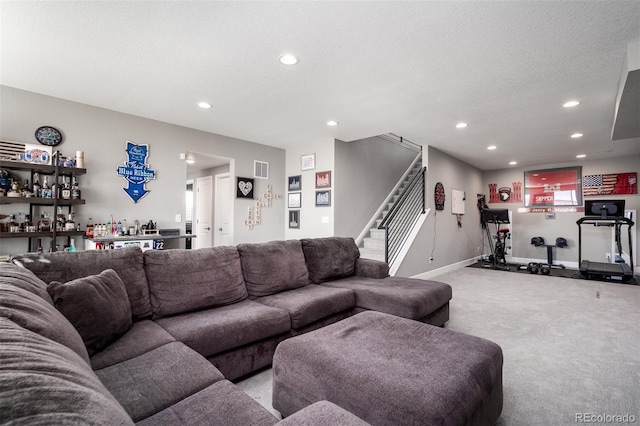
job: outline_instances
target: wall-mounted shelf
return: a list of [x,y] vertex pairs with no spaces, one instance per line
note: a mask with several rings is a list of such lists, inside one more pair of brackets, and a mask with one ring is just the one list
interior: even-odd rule
[[[0,238],[22,238],[31,237],[52,237],[53,233],[52,231],[48,232],[0,232]],[[84,231],[57,231],[55,236],[61,237],[80,236],[84,235]]]
[[[28,171],[36,172],[46,174],[54,174],[57,167],[53,165],[35,164],[17,161],[4,160],[0,160],[0,168]],[[79,175],[86,174],[86,168],[81,168],[58,167],[58,173],[62,175]]]
[[[28,204],[44,206],[50,206],[54,205],[54,200],[50,198],[30,197],[14,197],[0,196],[0,204]],[[57,199],[57,205],[64,206],[76,205],[80,205],[85,204],[85,200],[81,199]]]

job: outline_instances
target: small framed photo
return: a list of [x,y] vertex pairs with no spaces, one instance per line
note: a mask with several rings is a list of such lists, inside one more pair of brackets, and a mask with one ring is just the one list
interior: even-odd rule
[[289,176],[288,179],[288,191],[301,191],[302,187],[301,186],[301,180],[302,176],[300,175],[296,175],[298,176]]
[[254,199],[254,179],[252,178],[237,177],[236,194],[237,198],[241,198]]
[[331,171],[325,171],[321,172],[317,172],[315,178],[316,178],[316,182],[315,187],[318,188],[327,188],[331,187]]
[[316,157],[315,152],[314,154],[302,155],[301,158],[301,169],[302,171],[315,169],[316,165],[315,163],[316,161]]
[[289,210],[289,228],[294,229],[299,229],[300,227],[300,210]]
[[315,196],[315,205],[316,207],[320,207],[331,206],[331,190],[324,190],[320,191],[316,191]]
[[288,208],[300,208],[301,206],[301,192],[296,192],[294,193],[289,193],[288,196]]

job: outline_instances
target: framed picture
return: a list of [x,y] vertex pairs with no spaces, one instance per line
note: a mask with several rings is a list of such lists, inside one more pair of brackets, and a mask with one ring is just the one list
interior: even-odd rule
[[315,153],[314,154],[302,155],[301,158],[301,169],[302,171],[315,169],[316,156]]
[[331,187],[331,171],[324,171],[322,172],[317,172],[316,175],[316,182],[315,187],[318,188],[326,188]]
[[320,191],[316,191],[315,196],[315,205],[316,207],[320,207],[331,206],[331,190],[324,190]]
[[525,181],[525,207],[547,207],[570,206],[582,206],[582,195],[581,166],[542,170],[525,171],[524,175]]
[[300,227],[300,210],[289,210],[289,228],[294,229],[299,229]]
[[300,208],[301,206],[301,192],[296,192],[294,193],[289,193],[288,196],[288,208]]
[[236,196],[237,198],[241,198],[254,199],[254,178],[249,178],[237,177]]
[[289,176],[288,179],[288,191],[301,191],[302,187],[301,186],[301,180],[302,176],[300,175],[296,175],[298,176]]

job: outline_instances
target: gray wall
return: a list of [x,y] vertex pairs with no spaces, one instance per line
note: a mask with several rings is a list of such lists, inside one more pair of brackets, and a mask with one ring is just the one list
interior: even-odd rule
[[357,237],[417,155],[416,152],[377,137],[350,142],[335,140],[335,173],[341,184],[334,189],[335,205],[335,226],[334,231],[336,236]]
[[[452,264],[470,259],[479,255],[478,247],[482,246],[482,239],[483,235],[479,223],[479,214],[476,205],[476,194],[483,192],[482,171],[466,163],[452,157],[434,148],[428,147],[426,195],[427,204],[431,211],[405,259],[397,272],[397,276],[412,276]],[[457,216],[451,213],[451,189],[466,191],[465,213],[462,219],[462,228],[458,227]],[[437,182],[443,182],[446,196],[444,210],[436,212],[434,204],[434,188]],[[429,261],[430,256],[434,259],[430,265]]]
[[[489,207],[498,208],[507,208],[512,212],[513,222],[512,255],[517,258],[536,259],[546,260],[546,248],[531,246],[530,241],[531,237],[542,236],[547,243],[554,244],[557,237],[562,236],[568,240],[569,247],[561,249],[553,249],[554,257],[557,263],[568,262],[578,262],[578,227],[575,222],[585,213],[556,213],[555,219],[545,219],[545,213],[518,213],[518,208],[523,207],[525,203],[492,203]],[[582,175],[588,175],[608,173],[640,172],[640,156],[633,156],[604,160],[553,164],[535,167],[505,169],[485,172],[483,176],[483,192],[489,193],[489,183],[496,183],[500,186],[511,186],[512,182],[524,182],[524,171],[529,170],[550,169],[552,168],[582,166]],[[582,254],[583,258],[595,261],[606,261],[605,253],[610,252],[610,245],[611,233],[609,228],[598,228],[583,225],[583,241]],[[640,215],[640,195],[633,195],[619,196],[583,197],[583,206],[584,200],[595,199],[626,199],[626,209],[635,209]],[[626,249],[627,238],[626,233],[627,229],[624,227],[625,234],[623,240]],[[634,226],[632,230],[639,236],[638,226]],[[637,216],[633,221],[637,223]]]
[[[87,174],[78,178],[86,204],[76,209],[77,219],[83,226],[90,216],[96,221],[105,221],[110,214],[130,221],[137,219],[142,221],[155,220],[160,228],[179,228],[184,232],[184,223],[175,223],[175,214],[185,214],[185,197],[186,165],[180,158],[180,153],[191,151],[236,159],[233,182],[236,176],[253,177],[254,159],[270,162],[270,176],[268,180],[256,179],[256,194],[264,193],[268,184],[272,185],[275,194],[285,194],[285,150],[182,127],[3,86],[0,86],[0,139],[35,143],[34,130],[43,125],[51,125],[63,131],[65,139],[58,147],[63,155],[73,156],[77,150],[84,150]],[[126,140],[150,145],[149,166],[156,170],[157,178],[146,185],[150,193],[135,205],[124,192],[125,180],[116,174],[116,168],[126,160]],[[285,218],[284,199],[274,200],[272,208],[262,210],[263,223],[249,231],[243,223],[247,213],[244,202],[234,209],[234,244],[283,239]],[[0,254],[20,253],[26,251],[26,239],[2,239]],[[27,211],[28,206],[13,204],[0,206],[0,213]],[[77,247],[82,248],[82,239],[76,238]]]

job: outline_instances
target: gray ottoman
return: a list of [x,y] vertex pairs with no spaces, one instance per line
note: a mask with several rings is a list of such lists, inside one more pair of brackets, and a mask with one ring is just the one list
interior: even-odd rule
[[502,352],[499,346],[490,341],[384,313],[367,311],[315,331],[288,339],[278,345],[273,360],[273,407],[286,417],[317,401],[329,400],[373,425],[490,425],[496,422],[502,410]]

